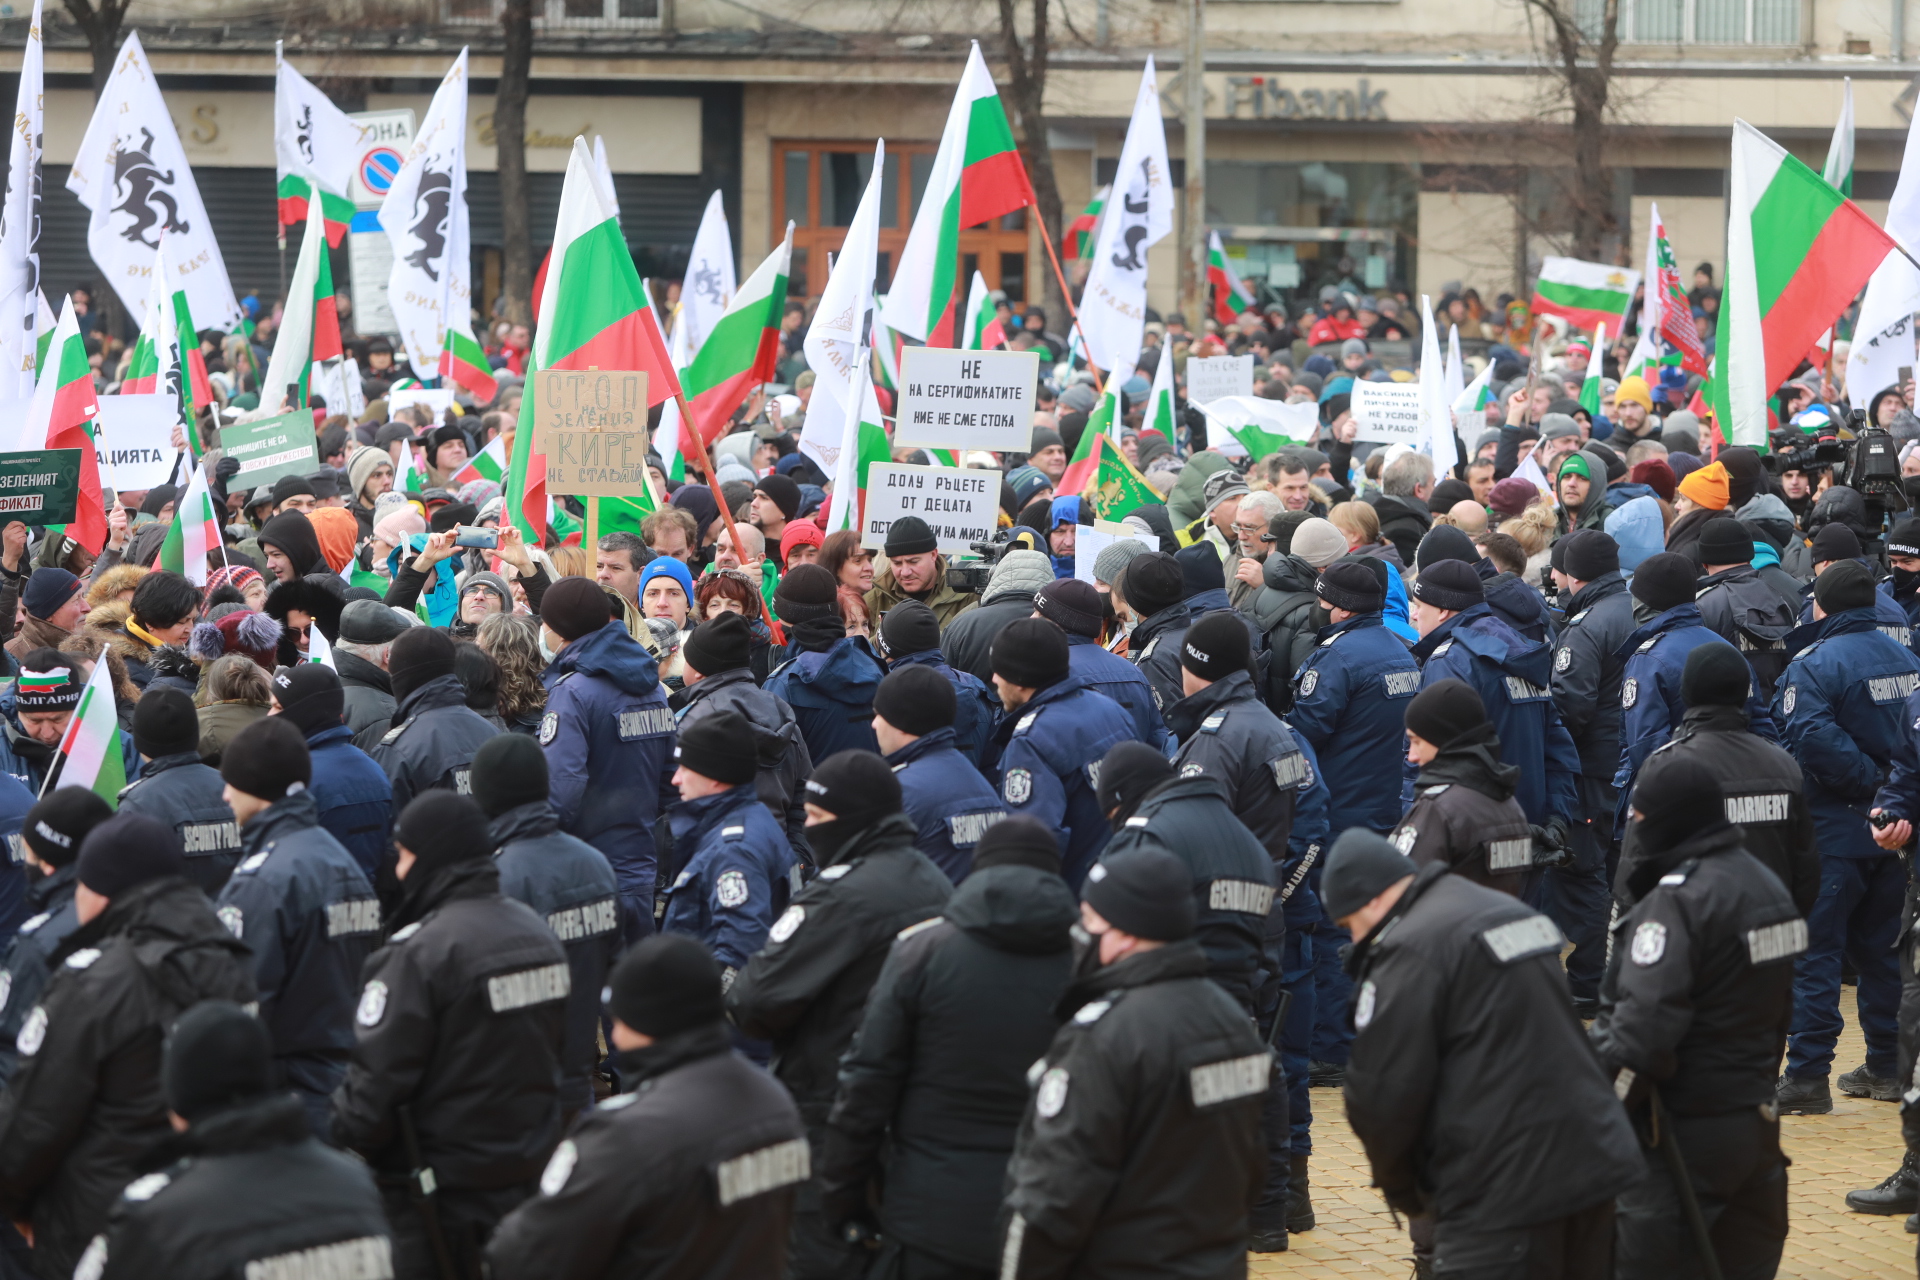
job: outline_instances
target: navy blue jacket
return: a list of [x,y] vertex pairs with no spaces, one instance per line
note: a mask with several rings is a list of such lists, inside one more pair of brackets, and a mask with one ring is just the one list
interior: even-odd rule
[[1110,698],[1127,711],[1134,721],[1136,739],[1161,750],[1167,749],[1169,736],[1161,711],[1154,698],[1152,687],[1140,669],[1126,659],[1108,651],[1093,638],[1075,633],[1067,633],[1071,674],[1085,680],[1088,687]]
[[[992,738],[994,726],[1000,711],[999,699],[993,689],[971,674],[951,668],[938,648],[893,658],[889,670],[897,670],[910,665],[928,666],[943,675],[953,684],[956,697],[956,718],[952,728],[954,739],[953,747],[971,763],[979,763]],[[1124,659],[1112,658],[1133,675],[1133,668]],[[1076,637],[1069,636],[1070,645]]]
[[1065,836],[1062,845],[1062,876],[1075,893],[1108,841],[1111,831],[1094,790],[1099,763],[1114,744],[1133,739],[1133,720],[1117,703],[1087,687],[1079,677],[1071,676],[1041,690],[1016,712],[1004,712],[995,734],[996,774],[1008,812],[1029,816]]
[[1192,621],[1183,601],[1140,620],[1129,639],[1129,659],[1148,681],[1156,707],[1163,715],[1184,696],[1179,657],[1180,645]]
[[0,942],[7,940],[26,918],[36,912],[29,895],[29,876],[24,861],[21,831],[25,816],[35,802],[35,795],[11,777],[0,773],[0,835],[6,842],[9,857],[0,861]]
[[773,922],[787,907],[794,857],[780,824],[758,799],[753,786],[739,785],[714,795],[677,804],[669,815],[676,850],[691,851],[668,892],[663,930],[693,936],[707,945],[722,968],[723,991],[731,986],[735,976],[764,945]]
[[1872,839],[1866,818],[1908,734],[1907,702],[1920,686],[1920,658],[1884,634],[1872,609],[1845,610],[1815,624],[1812,643],[1804,645],[1803,628],[1788,636],[1789,649],[1799,648],[1776,689],[1774,711],[1783,726],[1783,744],[1800,764],[1822,855],[1874,859],[1887,855]]
[[[1877,585],[1873,613],[1876,625],[1881,632],[1902,646],[1911,648],[1915,641],[1912,618],[1909,609],[1894,598],[1889,583],[1883,580]],[[1801,599],[1797,621],[1803,626],[1813,624],[1814,584],[1810,580],[1801,587]],[[1877,575],[1880,569],[1878,562],[1863,558],[1861,562]]]
[[986,829],[1006,815],[1000,796],[977,768],[957,747],[954,728],[938,728],[886,757],[902,789],[904,808],[917,827],[916,847],[958,885],[972,869],[972,849]]
[[73,902],[78,862],[57,869],[28,887],[25,902],[36,912],[20,924],[5,953],[4,976],[0,976],[0,1086],[11,1080],[18,1064],[17,1037],[31,1010],[36,1006],[51,977],[50,959],[79,924]]
[[644,933],[650,929],[656,872],[655,824],[661,811],[678,796],[671,783],[676,724],[652,657],[620,624],[611,623],[568,644],[542,675],[549,695],[538,735],[550,769],[550,797],[562,829],[599,849],[613,866],[629,911],[628,929]]
[[764,689],[787,702],[800,725],[815,766],[840,750],[859,749],[878,753],[878,744],[871,723],[873,698],[886,671],[863,637],[849,636],[836,641],[828,650],[797,653],[769,674]]
[[1907,644],[1910,649],[1920,643],[1920,636],[1916,636],[1916,631],[1920,631],[1920,584],[1910,586],[1904,590],[1896,589],[1893,578],[1879,582],[1877,589],[1879,594],[1900,609],[1906,618],[1909,631]]
[[[1573,823],[1581,820],[1576,781],[1580,772],[1579,757],[1548,691],[1552,653],[1548,646],[1527,641],[1482,604],[1450,617],[1413,647],[1414,656],[1422,661],[1422,689],[1447,678],[1459,678],[1472,685],[1481,696],[1500,741],[1502,762],[1520,767],[1522,774],[1515,796],[1534,825],[1543,825],[1551,814]],[[1403,805],[1410,808],[1417,769],[1404,765]]]
[[1579,752],[1584,775],[1611,783],[1619,765],[1621,712],[1620,693],[1623,660],[1615,654],[1637,627],[1633,614],[1634,602],[1621,575],[1614,570],[1586,584],[1566,602],[1566,620],[1558,638],[1551,686],[1556,706]]
[[[1633,632],[1614,654],[1621,666],[1621,740],[1619,765],[1612,783],[1620,793],[1617,829],[1624,830],[1625,809],[1633,782],[1646,758],[1669,741],[1684,719],[1687,707],[1680,688],[1688,655],[1701,644],[1728,642],[1704,625],[1699,608],[1692,601],[1665,611]],[[1749,670],[1750,691],[1747,707],[1752,732],[1770,741],[1779,741],[1776,727],[1759,692],[1760,685]]]
[[1330,796],[1329,825],[1335,834],[1357,825],[1385,834],[1401,816],[1401,769],[1405,754],[1404,720],[1406,705],[1422,685],[1419,665],[1403,641],[1384,626],[1381,613],[1369,613],[1321,629],[1317,645],[1299,669],[1287,722],[1310,744],[1324,767]]
[[308,789],[317,806],[319,823],[353,856],[370,877],[374,875],[384,856],[392,820],[392,784],[383,769],[353,743],[353,731],[342,723],[322,730],[307,739],[312,765],[311,781]]
[[360,967],[382,939],[381,908],[368,875],[340,843],[317,823],[317,805],[310,794],[298,791],[256,814],[241,831],[244,856],[218,897],[217,914],[230,931],[248,945],[259,1002],[258,1016],[271,1035],[276,1064],[292,1087],[324,1100],[342,1080],[355,1039],[354,1012],[361,995]]
[[196,750],[149,760],[145,764],[141,778],[120,792],[118,806],[121,811],[146,815],[174,830],[183,841],[187,862],[187,876],[211,897],[218,895],[241,856],[241,831],[224,797],[224,782],[219,772],[203,762]]
[[387,772],[392,788],[392,813],[397,817],[422,792],[438,789],[471,795],[470,769],[472,758],[482,744],[502,730],[466,706],[466,694],[456,676],[450,674],[427,681],[398,702],[390,727],[374,726],[358,738],[369,756]]
[[616,877],[605,855],[579,839],[561,832],[550,802],[540,799],[508,810],[492,819],[490,831],[503,894],[525,904],[543,918],[565,949],[571,974],[562,1062],[561,1101],[562,1110],[581,1110],[592,1103],[591,1072],[596,1059],[602,990],[621,947],[622,927]]

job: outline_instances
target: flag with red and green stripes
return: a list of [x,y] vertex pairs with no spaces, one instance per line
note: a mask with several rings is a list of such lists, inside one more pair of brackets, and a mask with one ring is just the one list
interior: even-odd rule
[[861,411],[847,416],[836,468],[827,528],[829,533],[845,529],[862,529],[870,468],[875,463],[888,463],[891,459],[890,443],[885,428],[885,420],[873,388],[870,360],[861,360],[855,380],[855,388]]
[[957,91],[918,212],[900,257],[884,307],[886,325],[929,346],[953,348],[959,345],[961,295],[959,238],[961,230],[1033,204],[1034,195],[990,73],[975,41]]
[[65,301],[24,422],[16,449],[78,449],[80,453],[80,493],[75,521],[65,531],[96,557],[105,545],[107,528],[95,441],[95,424],[98,408],[91,367],[70,296]]
[[1170,344],[1162,344],[1143,417],[1140,430],[1157,430],[1170,445],[1177,440],[1176,427],[1177,421],[1174,390],[1173,366],[1174,362]]
[[970,289],[963,338],[959,345],[966,350],[997,350],[1006,344],[1008,337],[1005,327],[997,317],[998,305],[987,286],[983,274],[975,271]]
[[1895,243],[1866,213],[1818,174],[1743,120],[1735,120],[1729,185],[1726,275],[1716,349],[1719,368],[1714,390],[1715,413],[1731,443],[1767,448],[1767,398],[1792,372],[1818,336],[1843,312]]
[[[91,790],[115,808],[120,794],[126,785],[126,766],[122,746],[110,665],[105,662],[97,662],[57,749],[61,764],[56,777],[61,787],[76,786]],[[23,671],[21,678],[23,687],[30,687],[39,674]],[[48,782],[57,774],[49,769]],[[64,678],[71,673],[59,672]]]
[[311,371],[314,363],[341,358],[343,354],[330,261],[321,208],[317,204],[309,205],[309,213],[285,308],[262,384],[261,401],[263,408],[276,409],[283,396],[289,409],[308,408]]
[[192,466],[192,476],[185,493],[177,505],[174,519],[168,529],[153,567],[181,574],[196,585],[205,586],[209,576],[207,555],[223,546],[220,527],[203,466]]
[[1087,419],[1073,455],[1055,490],[1057,496],[1081,495],[1095,478],[1100,464],[1097,440],[1112,435],[1112,444],[1119,445],[1119,385],[1116,374],[1109,374],[1105,388]]
[[1210,232],[1208,260],[1208,281],[1211,293],[1214,318],[1223,325],[1231,324],[1254,303],[1253,296],[1237,275],[1228,259],[1219,232]]
[[305,223],[316,192],[322,207],[325,235],[331,247],[338,248],[356,209],[347,193],[353,172],[359,162],[364,130],[284,59],[283,45],[276,41],[275,140],[279,221],[284,226]]
[[1110,187],[1101,187],[1082,213],[1065,228],[1060,246],[1062,257],[1074,259],[1088,259],[1094,250],[1099,219],[1110,192]]
[[1601,415],[1603,365],[1607,332],[1604,322],[1597,330],[1579,397],[1579,403],[1588,412],[1590,420],[1597,421]]
[[473,457],[464,468],[450,479],[450,486],[456,488],[477,480],[485,480],[503,484],[508,469],[505,437],[497,436],[481,452]]
[[789,224],[784,240],[735,291],[734,296],[680,376],[685,396],[705,446],[709,448],[725,433],[732,416],[756,386],[774,380],[780,354],[779,326],[787,297],[793,227]]
[[163,365],[169,361],[169,351],[178,349],[171,341],[172,311],[167,295],[167,276],[165,266],[165,234],[156,250],[154,265],[151,270],[146,314],[129,361],[127,372],[121,383],[119,394],[154,394],[162,388]]
[[1640,283],[1640,273],[1626,268],[1563,257],[1549,256],[1543,258],[1531,306],[1536,315],[1554,315],[1566,319],[1572,329],[1590,333],[1601,323],[1611,324],[1617,332]]
[[[680,389],[662,334],[620,228],[613,192],[601,178],[584,140],[576,137],[564,181],[555,230],[552,261],[529,360],[529,375],[538,369],[644,371],[647,375],[647,404],[634,407],[642,415]],[[544,541],[548,530],[547,460],[534,442],[534,399],[524,398],[506,489],[508,515],[530,545]],[[600,499],[603,530],[638,525],[632,513],[654,509],[645,487],[631,498]]]
[[438,371],[440,376],[467,390],[479,402],[484,403],[492,400],[497,390],[497,384],[482,347],[471,333],[462,328],[450,326],[446,333]]

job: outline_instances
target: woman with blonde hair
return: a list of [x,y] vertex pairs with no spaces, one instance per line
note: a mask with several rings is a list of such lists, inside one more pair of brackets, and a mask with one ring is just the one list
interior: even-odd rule
[[1550,503],[1539,502],[1525,509],[1520,515],[1507,519],[1499,525],[1498,532],[1513,537],[1528,556],[1525,577],[1529,582],[1538,583],[1540,568],[1548,562],[1551,545],[1556,536],[1558,513]]
[[1335,505],[1325,517],[1348,539],[1350,554],[1383,560],[1404,575],[1408,569],[1394,545],[1381,536],[1379,519],[1374,507],[1362,501],[1354,500]]
[[240,652],[220,657],[207,668],[202,686],[196,699],[201,730],[200,753],[204,761],[217,767],[226,743],[243,728],[268,714],[271,701],[271,690],[266,673],[254,659]]

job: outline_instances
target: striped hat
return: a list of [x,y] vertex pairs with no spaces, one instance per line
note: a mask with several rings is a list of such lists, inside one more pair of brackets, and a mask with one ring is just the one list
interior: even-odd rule
[[23,668],[16,682],[16,708],[23,712],[45,712],[70,710],[78,705],[84,686],[73,679],[74,672],[66,668],[55,668],[44,673]]

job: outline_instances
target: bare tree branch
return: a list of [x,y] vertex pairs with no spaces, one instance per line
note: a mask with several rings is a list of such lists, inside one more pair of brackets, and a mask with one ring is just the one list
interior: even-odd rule
[[[1048,22],[1050,0],[1032,0],[1032,33],[1024,42],[1019,32],[1016,0],[997,0],[1002,48],[1008,67],[1008,96],[1014,108],[1014,122],[1021,135],[1019,146],[1033,188],[1040,218],[1039,234],[1057,241],[1062,223],[1062,208],[1052,160],[1044,108],[1045,89],[1050,53]],[[1029,295],[1044,296],[1049,320],[1064,323],[1068,302],[1052,274],[1042,271],[1040,281],[1029,283]]]

